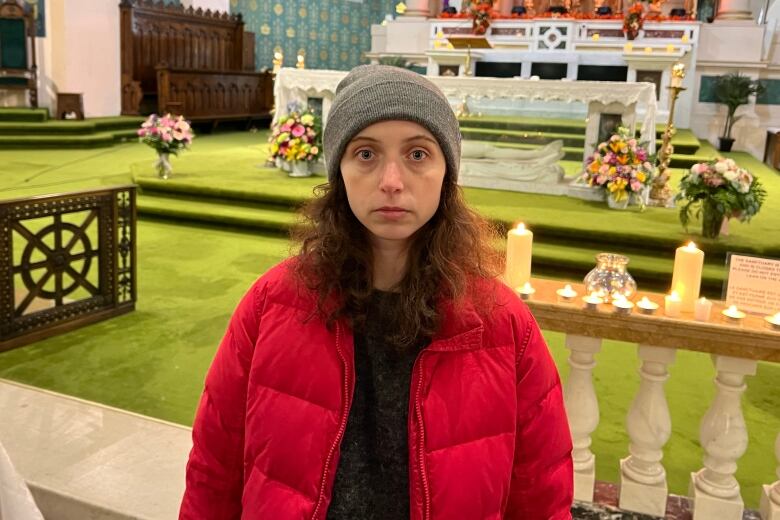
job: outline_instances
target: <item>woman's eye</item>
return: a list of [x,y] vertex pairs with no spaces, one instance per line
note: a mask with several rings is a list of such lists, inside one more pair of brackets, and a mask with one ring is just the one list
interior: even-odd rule
[[418,149],[411,152],[410,157],[415,161],[420,161],[426,158],[428,154],[423,150]]
[[372,157],[372,152],[368,150],[360,150],[358,153],[358,157],[362,160],[370,160]]

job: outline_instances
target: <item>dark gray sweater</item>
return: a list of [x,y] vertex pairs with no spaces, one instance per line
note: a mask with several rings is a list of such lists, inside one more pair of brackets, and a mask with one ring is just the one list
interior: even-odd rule
[[394,324],[388,322],[388,309],[398,304],[398,293],[374,291],[368,311],[366,328],[355,331],[355,372],[356,377],[354,397],[341,447],[341,456],[337,470],[332,499],[327,516],[328,520],[361,520],[365,519],[400,520],[409,518],[408,441],[407,420],[412,369],[423,342],[419,341],[414,347],[402,353],[393,348],[385,339],[395,328]]

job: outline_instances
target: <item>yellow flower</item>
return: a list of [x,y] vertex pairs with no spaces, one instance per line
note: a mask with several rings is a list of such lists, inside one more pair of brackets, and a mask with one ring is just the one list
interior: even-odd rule
[[637,172],[636,178],[641,182],[645,182],[646,178],[646,176],[643,172],[639,171],[641,172]]

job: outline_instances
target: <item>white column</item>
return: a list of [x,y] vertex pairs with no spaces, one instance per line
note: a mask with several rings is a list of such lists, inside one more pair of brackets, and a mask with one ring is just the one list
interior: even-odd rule
[[642,362],[640,370],[640,387],[627,416],[627,430],[630,438],[629,451],[630,455],[620,461],[621,474],[619,506],[624,509],[661,517],[665,516],[668,491],[665,470],[661,463],[663,456],[663,447],[671,435],[671,420],[663,386],[668,378],[667,366],[675,361],[676,349],[658,347],[639,344],[638,349],[638,356]]
[[571,351],[568,361],[570,368],[569,376],[564,387],[564,399],[573,441],[574,483],[574,499],[592,503],[595,483],[595,456],[590,449],[591,441],[590,435],[599,424],[599,407],[592,379],[592,371],[596,364],[594,356],[601,348],[601,338],[573,335],[567,335],[565,340],[566,347]]
[[719,8],[716,17],[717,20],[752,20],[752,13],[750,5],[750,0],[720,0]]
[[429,6],[429,0],[408,0],[404,3],[406,3],[407,9],[403,16],[422,17],[427,17],[430,15]]
[[724,356],[712,355],[717,374],[715,379],[716,394],[711,406],[704,416],[700,426],[700,442],[705,452],[703,469],[691,474],[689,493],[693,500],[693,520],[708,520],[714,518],[721,520],[742,520],[744,505],[740,493],[740,487],[734,476],[737,468],[737,461],[746,451],[748,440],[747,430],[741,408],[741,397],[747,387],[744,381],[745,375],[755,375],[757,361]]
[[778,434],[775,444],[775,456],[778,463],[776,473],[778,480],[771,485],[764,485],[762,491],[760,502],[760,515],[762,520],[780,520],[780,434]]

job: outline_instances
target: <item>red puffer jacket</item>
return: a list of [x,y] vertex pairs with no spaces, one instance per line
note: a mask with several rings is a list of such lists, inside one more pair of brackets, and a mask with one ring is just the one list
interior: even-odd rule
[[[300,293],[289,277],[289,263],[282,263],[261,277],[244,297],[233,316],[207,377],[193,428],[193,446],[187,467],[186,488],[179,519],[207,519],[320,520],[326,517],[354,387],[353,338],[343,322],[329,332],[320,320],[303,321],[314,305],[313,295]],[[411,518],[415,520],[569,519],[573,493],[573,474],[570,433],[564,409],[559,377],[539,330],[527,307],[508,289],[496,281],[498,301],[488,321],[483,321],[472,306],[445,309],[442,330],[417,357],[412,374],[409,413],[409,458]]]

